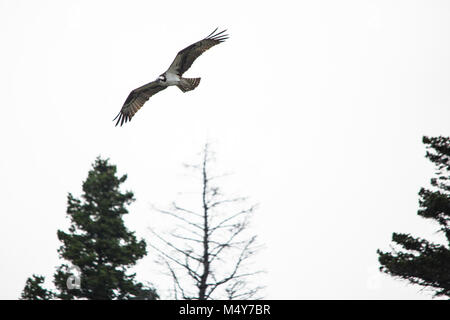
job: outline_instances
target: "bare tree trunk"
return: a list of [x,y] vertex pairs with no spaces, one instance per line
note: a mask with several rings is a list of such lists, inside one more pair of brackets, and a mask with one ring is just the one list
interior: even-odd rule
[[203,187],[202,194],[203,216],[203,268],[203,272],[199,288],[199,300],[206,300],[206,295],[207,283],[209,272],[209,243],[208,236],[209,232],[208,221],[208,206],[206,198],[207,195],[208,179],[206,172],[207,158],[208,152],[207,147],[209,146],[205,145],[204,154],[202,168],[202,177],[203,181],[202,185]]
[[[174,202],[171,210],[157,210],[163,214],[169,216],[179,223],[175,225],[176,229],[164,237],[150,228],[155,241],[150,241],[150,246],[157,250],[174,283],[174,298],[205,300],[217,298],[224,299],[253,299],[263,286],[251,285],[249,279],[262,271],[251,271],[247,269],[246,262],[258,251],[259,247],[256,243],[256,236],[247,236],[249,219],[256,206],[241,205],[248,199],[241,197],[225,198],[218,187],[210,185],[213,180],[220,177],[213,177],[210,172],[211,153],[205,144],[200,165],[190,167],[200,170],[201,182],[201,204],[198,211],[179,206]],[[155,244],[158,240],[159,245]]]

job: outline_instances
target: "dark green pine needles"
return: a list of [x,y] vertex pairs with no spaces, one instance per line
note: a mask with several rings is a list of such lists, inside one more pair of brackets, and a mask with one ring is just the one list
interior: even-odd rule
[[[58,230],[57,235],[62,244],[58,251],[61,257],[71,263],[59,265],[54,276],[54,282],[58,292],[53,294],[56,299],[157,299],[155,290],[135,281],[135,274],[128,274],[127,269],[135,265],[137,261],[146,255],[146,244],[143,239],[138,242],[133,232],[128,231],[123,222],[123,215],[128,213],[126,206],[134,200],[132,191],[122,192],[118,189],[127,178],[125,174],[121,177],[116,177],[116,166],[108,164],[108,160],[97,158],[94,164],[82,186],[83,192],[80,200],[69,194],[67,212],[71,222],[68,232]],[[67,284],[80,284],[78,288]],[[79,282],[74,281],[74,276],[78,276]],[[34,288],[34,291],[49,295]],[[27,283],[31,284],[32,279],[28,279]]]
[[446,237],[446,244],[436,244],[420,238],[415,238],[409,234],[393,233],[394,248],[400,248],[400,250],[395,249],[391,252],[383,252],[378,250],[379,259],[381,270],[391,275],[431,289],[435,292],[435,296],[446,296],[450,298],[450,229],[449,225],[450,219],[450,186],[449,182],[450,174],[450,137],[424,137],[423,141],[427,148],[426,157],[436,166],[436,177],[431,180],[432,190],[422,188],[419,193],[420,198],[419,203],[420,207],[418,213],[421,217],[433,220],[438,223],[439,229]]

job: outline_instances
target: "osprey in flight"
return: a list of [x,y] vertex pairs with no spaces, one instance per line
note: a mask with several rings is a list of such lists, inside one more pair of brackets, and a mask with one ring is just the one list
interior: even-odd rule
[[205,38],[187,47],[179,52],[170,66],[167,71],[162,74],[154,81],[131,91],[119,113],[113,120],[117,119],[116,126],[120,123],[121,126],[128,121],[130,121],[135,114],[145,103],[150,97],[170,86],[176,85],[181,91],[186,92],[195,89],[200,82],[200,78],[183,78],[182,76],[191,66],[196,59],[204,52],[210,48],[228,39],[228,35],[223,33],[227,30],[216,33],[217,28]]

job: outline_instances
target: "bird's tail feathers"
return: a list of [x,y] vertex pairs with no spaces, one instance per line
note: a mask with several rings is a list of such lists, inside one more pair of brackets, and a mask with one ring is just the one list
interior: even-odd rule
[[194,89],[199,85],[201,78],[181,78],[180,84],[177,85],[180,90],[184,92],[190,91]]

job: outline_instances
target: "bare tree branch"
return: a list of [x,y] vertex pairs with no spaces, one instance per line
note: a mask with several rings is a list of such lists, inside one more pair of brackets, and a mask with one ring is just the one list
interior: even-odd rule
[[200,172],[201,189],[199,191],[199,208],[194,210],[185,208],[172,201],[172,210],[155,209],[160,213],[175,219],[178,223],[174,229],[163,236],[151,229],[150,230],[155,239],[162,243],[161,248],[151,242],[150,246],[156,250],[164,260],[164,264],[173,280],[175,298],[204,300],[217,298],[240,299],[252,299],[264,287],[251,284],[250,279],[263,271],[250,271],[248,261],[260,249],[256,242],[257,237],[247,235],[250,218],[258,205],[253,205],[242,208],[247,201],[248,197],[240,197],[226,198],[217,185],[210,185],[212,180],[216,180],[219,176],[210,174],[209,164],[213,159],[207,143],[202,154],[200,165],[188,166]]
[[172,205],[175,210],[180,211],[194,215],[198,217],[202,217],[202,215],[190,210],[180,207],[174,202],[173,201]]
[[227,199],[223,200],[219,200],[212,203],[209,203],[209,208],[213,208],[217,206],[226,204],[231,203],[240,202],[238,201],[243,201],[247,200],[247,197],[238,197],[240,198]]
[[174,281],[174,296],[176,301],[177,299],[177,291],[179,290],[181,293],[184,300],[188,299],[186,295],[185,294],[183,287],[181,286],[177,276],[170,264],[166,259],[165,261],[166,265],[170,272]]
[[229,222],[234,219],[242,215],[252,213],[256,207],[256,205],[246,209],[242,210],[228,217],[217,224],[212,228],[210,230],[211,233],[218,229],[225,227],[226,228],[232,226],[233,226],[233,224],[229,225],[225,225],[225,223]]
[[201,230],[201,226],[198,225],[189,221],[186,219],[172,212],[160,209],[158,209],[158,211],[164,214],[171,216],[184,222],[188,224]]
[[[174,258],[161,250],[157,247],[151,244],[149,245],[156,250],[164,257],[168,259],[169,259],[182,267],[186,269],[189,274],[195,281],[199,281],[200,277],[200,276],[196,271],[192,270],[188,263],[180,262],[178,259]],[[175,248],[174,246],[167,242],[168,241],[163,240],[164,242],[165,243],[171,247]],[[189,252],[181,252],[186,256],[184,257],[189,257]],[[177,251],[181,251],[180,249],[176,248]]]

